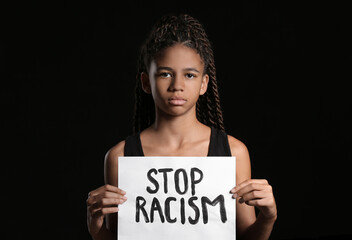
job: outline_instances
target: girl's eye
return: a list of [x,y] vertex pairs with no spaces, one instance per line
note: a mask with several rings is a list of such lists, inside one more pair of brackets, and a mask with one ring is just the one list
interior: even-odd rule
[[186,78],[191,79],[195,77],[196,76],[190,73],[187,73],[186,76]]
[[166,78],[171,77],[171,74],[167,72],[163,72],[159,74],[161,77]]

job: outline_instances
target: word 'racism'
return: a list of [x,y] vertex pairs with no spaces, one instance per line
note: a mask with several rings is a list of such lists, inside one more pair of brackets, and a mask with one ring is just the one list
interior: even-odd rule
[[[189,178],[186,170],[181,168],[175,171],[171,168],[164,168],[158,169],[152,168],[147,173],[147,178],[153,186],[147,186],[146,189],[147,193],[152,194],[156,194],[160,189],[160,184],[156,178],[158,174],[162,174],[164,194],[168,194],[169,190],[168,187],[168,173],[173,174],[176,193],[180,195],[178,198],[173,196],[167,196],[162,206],[158,198],[153,197],[151,204],[148,205],[144,197],[140,196],[136,196],[136,209],[135,222],[141,222],[140,217],[142,213],[145,223],[154,223],[154,214],[158,214],[161,222],[165,224],[165,220],[169,223],[174,223],[178,221],[178,217],[180,217],[179,221],[184,225],[186,221],[186,203],[194,212],[194,217],[188,216],[188,222],[193,225],[198,223],[202,212],[203,223],[208,224],[208,205],[213,207],[219,204],[220,219],[224,224],[227,220],[224,196],[221,194],[212,200],[205,196],[199,197],[195,196],[196,192],[196,185],[200,183],[204,176],[202,171],[197,168],[191,168]],[[171,216],[171,204],[178,204],[180,211],[179,216]],[[186,194],[189,190],[190,187],[192,196],[187,201],[182,195]]]

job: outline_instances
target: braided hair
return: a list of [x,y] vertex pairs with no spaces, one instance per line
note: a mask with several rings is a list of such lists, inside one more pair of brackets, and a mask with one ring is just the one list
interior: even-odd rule
[[209,78],[208,89],[205,94],[199,96],[196,107],[196,116],[199,121],[206,125],[215,127],[219,129],[224,130],[223,118],[218,91],[218,87],[216,79],[216,72],[212,47],[210,42],[204,29],[200,22],[187,14],[182,14],[178,16],[170,15],[162,17],[153,28],[150,34],[142,46],[140,56],[138,60],[138,66],[136,79],[135,106],[133,129],[135,133],[139,132],[148,127],[155,121],[155,108],[153,99],[151,94],[148,94],[143,91],[140,79],[142,72],[148,72],[148,67],[152,61],[160,51],[177,44],[182,44],[197,51],[201,58],[204,64],[204,74],[208,74]]

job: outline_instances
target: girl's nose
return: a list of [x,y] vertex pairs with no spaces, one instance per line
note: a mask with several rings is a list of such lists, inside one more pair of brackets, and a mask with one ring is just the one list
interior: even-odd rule
[[184,83],[184,79],[180,75],[176,75],[173,77],[168,90],[173,92],[178,91],[184,91],[184,87],[185,87]]

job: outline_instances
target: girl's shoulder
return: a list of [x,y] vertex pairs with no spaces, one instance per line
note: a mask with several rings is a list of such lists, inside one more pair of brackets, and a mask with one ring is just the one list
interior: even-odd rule
[[106,184],[109,184],[114,186],[118,186],[117,177],[118,161],[118,157],[120,156],[124,156],[124,149],[125,141],[121,141],[110,149],[106,154],[105,156],[104,167],[104,176]]
[[105,156],[105,160],[106,162],[117,161],[118,157],[120,156],[124,156],[124,152],[125,140],[124,140],[122,141],[121,141],[112,147],[108,150]]
[[247,158],[249,155],[248,150],[246,146],[243,142],[236,138],[230,135],[228,135],[228,140],[231,152],[232,155],[237,157],[238,158]]
[[241,182],[247,179],[251,179],[251,164],[249,155],[248,150],[245,144],[239,140],[229,135],[228,136],[228,140],[232,156],[236,156],[236,170],[237,174],[236,178],[238,182]]

